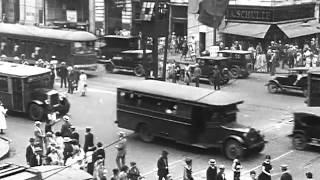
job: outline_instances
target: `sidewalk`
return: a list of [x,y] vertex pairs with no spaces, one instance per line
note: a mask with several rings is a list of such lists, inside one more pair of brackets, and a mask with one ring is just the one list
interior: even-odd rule
[[1,160],[7,157],[8,155],[9,157],[10,147],[10,140],[6,137],[2,135],[0,135],[0,160]]

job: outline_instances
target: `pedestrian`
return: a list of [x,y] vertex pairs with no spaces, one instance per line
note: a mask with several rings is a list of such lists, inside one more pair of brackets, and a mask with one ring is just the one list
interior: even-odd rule
[[61,132],[61,136],[64,137],[71,137],[72,132],[71,131],[70,127],[72,126],[70,122],[70,117],[66,115],[64,117],[63,115],[63,120],[64,122],[61,127],[61,131],[59,132]]
[[186,84],[186,85],[190,85],[191,79],[191,69],[189,64],[187,63],[185,66],[184,73],[185,71],[184,80]]
[[64,162],[64,166],[65,165],[68,158],[72,157],[73,152],[73,148],[71,144],[71,139],[68,137],[64,137],[64,145],[63,154],[64,160],[63,158]]
[[76,130],[75,126],[71,126],[70,128],[71,132],[71,139],[73,140],[77,140],[79,143],[79,134]]
[[57,113],[55,112],[51,113],[49,113],[47,114],[47,118],[45,118],[45,133],[46,133],[50,132],[53,133],[52,127],[60,120],[55,117],[57,117]]
[[127,174],[128,172],[128,168],[129,170],[128,166],[124,165],[121,169],[121,170],[119,174],[119,180],[128,180]]
[[61,165],[59,166],[63,165],[63,158],[62,158],[60,153],[58,152],[56,148],[52,148],[50,151],[50,153],[46,156],[48,157],[52,160],[51,161],[50,165]]
[[76,76],[74,72],[72,67],[70,65],[67,69],[68,73],[67,74],[68,90],[67,92],[71,94],[73,94],[74,86],[76,80]]
[[26,161],[29,166],[32,167],[36,166],[36,160],[35,145],[35,138],[30,138],[29,141],[30,144],[27,146],[26,151]]
[[276,51],[275,49],[272,53],[271,60],[270,58],[271,63],[270,74],[272,76],[274,76],[276,72],[276,68],[278,61],[277,62],[278,57],[277,56],[277,52],[274,51]]
[[313,180],[313,174],[311,172],[307,172],[306,175],[307,180]]
[[119,180],[119,169],[116,168],[112,170],[113,175],[110,177],[110,180]]
[[193,180],[192,171],[192,159],[190,158],[186,158],[185,160],[186,166],[185,164],[184,169],[183,180]]
[[271,157],[270,155],[266,155],[265,161],[262,164],[262,172],[259,174],[258,179],[259,180],[271,180],[271,173],[270,173],[272,169],[271,161]]
[[3,130],[6,130],[7,128],[6,118],[7,114],[6,116],[7,109],[5,109],[3,104],[0,100],[0,134],[4,134]]
[[181,46],[182,54],[180,58],[181,61],[182,59],[183,57],[185,61],[186,59],[186,58],[188,51],[188,47],[187,38],[185,35],[184,38],[181,43]]
[[86,95],[87,85],[87,75],[83,72],[85,71],[81,71],[79,78],[79,83],[78,83],[80,94],[81,96],[85,96]]
[[64,84],[65,89],[66,87],[67,89],[67,79],[68,71],[66,65],[66,63],[65,62],[61,62],[61,65],[59,69],[58,70],[58,75],[59,75],[61,79],[60,84],[60,88],[62,88]]
[[206,175],[206,179],[209,180],[216,180],[217,176],[217,172],[216,161],[214,159],[210,159],[209,162],[209,167],[207,168]]
[[202,74],[201,68],[200,68],[198,63],[196,63],[195,66],[194,73],[193,74],[195,82],[195,86],[198,87],[199,87],[201,74]]
[[240,171],[242,167],[240,162],[239,159],[235,158],[237,159],[234,159],[232,166],[232,170],[234,175],[234,180],[240,180]]
[[157,166],[158,170],[157,174],[159,178],[157,179],[160,180],[167,179],[167,175],[169,174],[168,163],[168,152],[164,150],[163,150],[161,155],[157,162]]
[[137,162],[130,162],[130,167],[128,171],[127,176],[129,180],[139,180],[141,178],[139,169],[137,168],[136,163]]
[[35,162],[34,166],[41,166],[42,164],[42,155],[43,149],[39,147],[35,147],[34,152],[35,150]]
[[[75,68],[74,67],[74,72],[73,70],[74,76],[74,88],[77,92],[78,91],[80,74],[81,74],[79,70]],[[82,70],[81,70],[82,72],[84,71]]]
[[281,168],[282,174],[280,178],[280,180],[292,180],[293,179],[292,176],[288,171],[288,165],[281,165]]
[[224,165],[220,165],[219,167],[219,171],[217,175],[217,180],[226,180],[225,169]]
[[85,154],[86,160],[87,172],[92,175],[93,175],[94,167],[95,160],[94,162],[93,159],[93,155],[96,149],[96,147],[94,146],[90,146],[92,147],[88,147],[88,149],[86,153]]
[[86,130],[85,136],[84,147],[84,152],[87,152],[88,148],[88,147],[93,146],[94,146],[94,136],[91,132],[91,127],[87,127],[85,128]]
[[256,172],[253,170],[251,171],[250,172],[250,176],[251,180],[257,180],[256,176]]
[[53,136],[52,132],[47,132],[45,135],[45,139],[44,139],[46,147],[45,145],[45,147],[48,152],[48,149],[51,144],[52,143],[56,143],[54,135]]
[[37,143],[42,150],[44,147],[45,134],[44,133],[40,126],[41,126],[41,122],[40,121],[36,121],[34,124],[34,133],[36,145]]
[[94,153],[93,157],[93,161],[96,161],[98,156],[102,156],[103,159],[105,159],[105,151],[103,147],[103,144],[100,142],[97,143],[97,148]]
[[50,88],[54,88],[55,78],[55,69],[53,65],[51,65],[50,68],[51,72],[50,70]]
[[121,169],[125,164],[126,148],[126,141],[127,141],[125,137],[127,135],[123,132],[120,132],[119,135],[119,141],[117,145],[116,146],[117,152],[116,163],[119,169]]
[[214,90],[220,90],[221,74],[221,73],[217,65],[215,65],[213,69],[212,77],[212,81],[210,82],[212,82],[214,86]]

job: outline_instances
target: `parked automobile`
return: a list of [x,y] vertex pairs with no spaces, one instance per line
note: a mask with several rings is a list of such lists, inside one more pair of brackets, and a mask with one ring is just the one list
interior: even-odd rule
[[225,92],[206,89],[154,80],[147,80],[136,82],[128,82],[117,89],[117,121],[118,127],[135,131],[137,132],[142,140],[146,142],[154,141],[154,137],[159,137],[172,140],[184,144],[202,148],[220,148],[227,158],[232,159],[244,156],[246,152],[257,153],[263,150],[266,142],[263,135],[256,129],[240,124],[236,121],[238,109],[237,105],[244,102],[233,94]]
[[294,113],[294,123],[293,132],[292,143],[294,148],[298,150],[303,150],[307,148],[309,146],[320,146],[320,132],[319,134],[320,128],[320,116],[316,115],[312,113],[304,112],[298,112]]
[[274,93],[281,92],[288,90],[293,90],[302,92],[304,96],[307,96],[308,88],[308,77],[307,73],[309,69],[310,68],[304,67],[294,67],[296,68],[289,69],[289,70],[288,74],[277,75],[276,77],[269,81],[266,85],[270,93]]
[[227,65],[227,66],[231,73],[234,79],[235,78],[247,78],[250,74],[252,70],[253,66],[253,57],[252,52],[248,51],[238,50],[220,50],[217,55],[225,57],[229,57],[229,59]]
[[143,60],[143,50],[126,50],[128,51],[123,51],[119,54],[115,56],[110,60],[105,61],[106,65],[106,71],[112,73],[116,69],[133,71],[133,73],[137,76],[143,76],[145,73],[145,66],[147,66],[152,63],[152,51],[150,50],[146,50],[146,59],[144,63]]
[[217,57],[205,56],[201,56],[203,57],[198,57],[196,58],[196,62],[198,63],[202,73],[201,75],[201,79],[212,80],[213,70],[215,65],[217,65],[221,73],[221,84],[226,84],[229,82],[230,78],[229,71],[227,67],[227,64],[230,58],[224,57]]

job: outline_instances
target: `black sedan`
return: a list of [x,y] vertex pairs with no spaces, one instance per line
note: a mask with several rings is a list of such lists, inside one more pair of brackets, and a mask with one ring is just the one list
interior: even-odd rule
[[298,91],[302,92],[304,96],[307,96],[307,85],[308,87],[307,74],[309,68],[303,67],[298,67],[290,69],[289,68],[289,73],[284,75],[281,75],[277,76],[271,80],[266,84],[267,87],[269,92],[272,93],[283,92],[289,90]]

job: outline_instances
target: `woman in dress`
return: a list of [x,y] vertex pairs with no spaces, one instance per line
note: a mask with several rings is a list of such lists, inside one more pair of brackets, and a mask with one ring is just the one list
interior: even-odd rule
[[259,180],[271,180],[271,173],[270,173],[272,169],[271,160],[271,156],[269,155],[267,155],[264,162],[262,164],[262,172],[259,174],[258,179]]
[[85,96],[86,92],[87,84],[87,76],[82,70],[79,77],[79,88],[81,96]]
[[234,175],[234,180],[240,180],[241,172],[242,171],[240,171],[242,167],[240,162],[239,159],[234,159],[232,166],[232,170]]
[[7,129],[6,116],[7,109],[5,109],[2,102],[0,100],[0,134],[4,134],[3,130]]
[[188,158],[185,159],[186,166],[184,168],[183,180],[193,180],[192,171],[192,159]]

